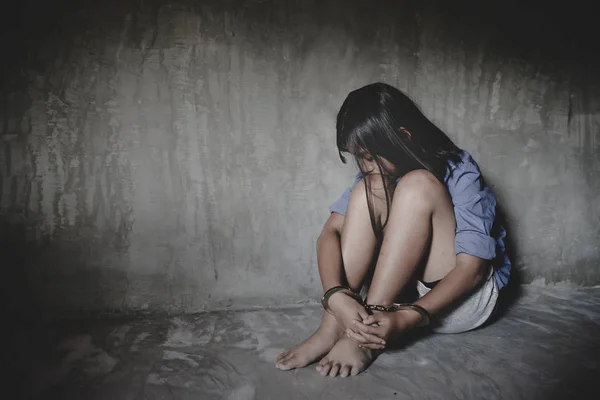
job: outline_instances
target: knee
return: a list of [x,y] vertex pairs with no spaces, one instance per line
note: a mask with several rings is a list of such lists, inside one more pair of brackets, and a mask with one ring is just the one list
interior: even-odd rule
[[349,208],[362,208],[364,202],[366,205],[366,193],[367,189],[364,180],[361,179],[352,189],[349,201]]
[[[361,180],[353,187],[349,203],[349,209],[352,209],[354,213],[368,212],[368,203],[367,198],[370,198],[374,207],[374,211],[376,215],[380,215],[385,210],[386,204],[386,195],[383,181],[379,175],[373,174],[366,177],[367,182]],[[392,196],[392,193],[388,191],[388,195]],[[367,195],[367,190],[370,193]]]
[[445,186],[430,172],[423,169],[419,169],[410,172],[402,177],[395,188],[394,195],[394,203],[409,203],[413,206],[431,207],[443,196],[447,196],[447,192]]

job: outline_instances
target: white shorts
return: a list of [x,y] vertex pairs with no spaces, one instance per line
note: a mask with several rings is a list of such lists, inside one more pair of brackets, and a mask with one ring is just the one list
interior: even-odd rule
[[[484,283],[474,292],[460,303],[448,310],[432,317],[432,331],[442,333],[458,333],[468,331],[477,328],[486,322],[490,317],[495,309],[498,300],[499,290],[495,280],[493,268],[490,266],[490,271]],[[433,289],[424,285],[421,281],[417,281],[417,289],[420,298]]]

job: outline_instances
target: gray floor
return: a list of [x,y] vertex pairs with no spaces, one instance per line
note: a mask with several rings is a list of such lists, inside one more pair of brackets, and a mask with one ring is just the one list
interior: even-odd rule
[[14,382],[32,398],[88,399],[423,399],[531,399],[600,398],[591,394],[598,388],[600,353],[600,288],[576,291],[552,290],[529,287],[514,305],[495,323],[473,332],[457,335],[431,335],[384,354],[363,374],[352,378],[323,378],[311,367],[283,373],[274,368],[274,359],[281,350],[305,338],[318,324],[321,310],[316,305],[289,309],[210,313],[190,316],[66,321],[34,329],[22,328],[12,345]]

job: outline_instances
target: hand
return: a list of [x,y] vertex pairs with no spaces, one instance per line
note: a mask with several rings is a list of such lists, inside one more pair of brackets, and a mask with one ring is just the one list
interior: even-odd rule
[[336,293],[335,293],[330,297],[328,302],[329,308],[337,320],[344,329],[353,328],[353,320],[363,320],[369,316],[369,314],[365,307],[353,298],[341,291]]
[[420,321],[420,315],[414,311],[408,310],[402,310],[394,312],[386,312],[376,311],[371,315],[361,321],[355,320],[353,329],[347,329],[347,335],[359,344],[359,346],[371,349],[379,349],[384,348],[389,341],[395,338],[402,333],[415,326]]

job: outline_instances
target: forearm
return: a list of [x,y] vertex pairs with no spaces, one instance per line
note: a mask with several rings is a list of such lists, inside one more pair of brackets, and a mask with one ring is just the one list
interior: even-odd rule
[[317,241],[317,259],[319,272],[324,291],[328,290],[332,287],[344,284],[343,263],[342,258],[340,237],[339,233],[331,229],[324,229]]
[[451,271],[428,293],[414,303],[424,308],[432,315],[438,313],[473,291],[481,282],[484,278],[489,265],[489,261],[481,259],[462,253],[457,256],[457,266]]

